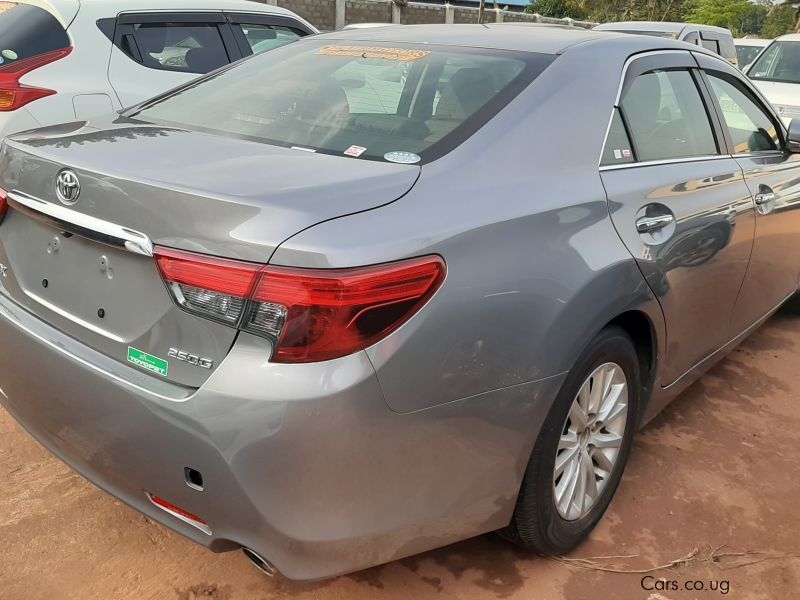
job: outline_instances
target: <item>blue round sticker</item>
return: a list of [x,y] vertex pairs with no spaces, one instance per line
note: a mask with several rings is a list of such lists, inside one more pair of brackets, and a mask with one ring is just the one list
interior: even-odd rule
[[402,151],[392,151],[394,152],[389,152],[384,155],[384,159],[390,162],[405,164],[412,164],[420,162],[421,157],[415,153]]

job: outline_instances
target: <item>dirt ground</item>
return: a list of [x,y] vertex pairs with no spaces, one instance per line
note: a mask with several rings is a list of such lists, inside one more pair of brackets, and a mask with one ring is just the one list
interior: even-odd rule
[[[594,562],[634,569],[664,564],[699,550],[694,562],[650,575],[604,572],[520,553],[491,534],[335,580],[302,585],[260,575],[239,552],[215,555],[155,524],[92,486],[53,458],[0,409],[0,600],[147,600],[264,600],[273,598],[326,599],[520,598],[543,600],[676,600],[720,597],[760,600],[800,598],[800,471],[800,317],[780,313],[687,392],[639,434],[619,492],[604,520],[586,543],[568,558],[631,555],[636,556]],[[711,551],[718,553],[755,553],[708,560]]]

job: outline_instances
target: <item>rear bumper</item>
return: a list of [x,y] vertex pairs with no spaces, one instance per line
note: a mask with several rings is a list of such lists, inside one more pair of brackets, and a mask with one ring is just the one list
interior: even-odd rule
[[[501,527],[508,523],[532,444],[562,377],[520,385],[415,413],[398,415],[387,408],[371,365],[364,353],[312,365],[279,365],[268,362],[265,341],[241,334],[230,354],[201,389],[193,390],[169,384],[108,358],[67,337],[0,295],[0,402],[43,445],[86,478],[149,517],[217,552],[247,546],[269,560],[291,579],[317,579],[371,566]],[[144,494],[148,491],[206,520],[211,530],[210,536],[153,506]],[[185,484],[184,467],[200,470],[205,483],[201,492]]]

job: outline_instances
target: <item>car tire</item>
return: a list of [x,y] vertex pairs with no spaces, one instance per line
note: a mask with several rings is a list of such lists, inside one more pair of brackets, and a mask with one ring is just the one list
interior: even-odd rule
[[784,311],[794,315],[800,315],[800,292],[797,292],[786,300],[782,308]]
[[[562,554],[574,548],[591,532],[606,510],[619,484],[631,448],[641,394],[640,369],[636,350],[630,338],[622,328],[610,326],[600,332],[581,355],[569,373],[541,429],[526,470],[510,525],[497,533],[523,548],[544,554]],[[601,396],[599,407],[604,407],[602,393],[606,383],[603,378],[610,378],[608,406],[623,376],[627,391],[627,399],[617,398],[617,405],[626,404],[624,417],[619,414],[612,421],[610,412],[606,423],[602,423],[603,410],[594,415],[595,423],[583,428],[583,420],[588,414],[590,421],[592,412],[580,410],[584,404],[596,408],[595,400],[587,401],[586,393],[596,389]],[[616,450],[594,446],[591,441],[604,446],[612,441],[620,444]],[[595,481],[595,499],[590,498],[591,478]],[[569,464],[556,473],[556,457],[560,465]],[[582,478],[576,465],[580,465],[587,478]],[[570,485],[574,491],[574,500],[570,500]],[[608,366],[613,364],[621,373]],[[561,503],[556,501],[560,492]],[[573,436],[573,430],[581,432]],[[617,413],[623,409],[617,406]]]

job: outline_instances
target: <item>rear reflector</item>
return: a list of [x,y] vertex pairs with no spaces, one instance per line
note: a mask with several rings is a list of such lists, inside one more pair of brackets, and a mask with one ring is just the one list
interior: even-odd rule
[[207,523],[195,515],[153,494],[147,493],[149,500],[156,506],[175,517],[199,529],[210,536],[212,532]]
[[16,110],[38,99],[58,93],[54,90],[23,85],[19,82],[22,77],[34,70],[63,58],[70,54],[73,48],[69,47],[63,49],[45,53],[8,64],[0,66],[0,111],[6,112]]
[[273,339],[275,346],[272,361],[292,363],[331,360],[364,349],[390,334],[417,312],[439,288],[445,277],[445,263],[439,256],[431,256],[373,266],[343,269],[306,269],[258,265],[156,247],[155,255],[159,270],[176,303],[189,312]]

